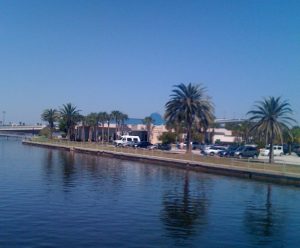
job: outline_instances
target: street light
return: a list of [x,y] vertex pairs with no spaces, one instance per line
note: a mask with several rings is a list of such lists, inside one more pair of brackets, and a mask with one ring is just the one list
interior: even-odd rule
[[5,124],[5,117],[6,111],[2,111],[3,117],[2,125],[4,126]]

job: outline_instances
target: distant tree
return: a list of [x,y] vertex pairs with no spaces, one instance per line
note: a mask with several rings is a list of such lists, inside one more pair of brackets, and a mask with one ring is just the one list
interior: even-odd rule
[[76,124],[80,119],[80,113],[79,115],[80,110],[77,109],[77,107],[70,103],[66,103],[68,104],[63,104],[63,105],[60,109],[60,115],[62,120],[64,121],[66,130],[67,132],[67,138],[70,139],[71,139],[74,134],[74,128]]
[[94,134],[95,140],[97,140],[97,131],[99,120],[99,114],[94,112],[93,112],[89,114],[88,114],[86,118],[87,125],[90,127],[89,130],[89,142],[93,141],[92,140],[93,132]]
[[107,123],[109,118],[108,116],[110,115],[106,112],[99,112],[98,114],[100,124],[101,122],[102,129],[101,140],[103,145],[104,139],[104,131],[105,123]]
[[266,138],[266,143],[270,145],[269,159],[269,163],[274,163],[273,148],[273,143],[276,137],[279,137],[282,141],[282,131],[290,129],[291,123],[295,122],[295,120],[289,116],[292,114],[292,109],[290,108],[290,104],[286,101],[282,101],[280,97],[270,97],[263,100],[264,101],[260,101],[255,105],[253,110],[250,111],[246,114],[250,115],[249,121],[254,124],[250,130],[251,131],[262,136]]
[[108,124],[107,137],[107,141],[110,142],[110,123],[112,119],[112,115],[111,114],[107,114],[106,118],[107,126]]
[[122,114],[121,117],[121,130],[122,136],[124,133],[125,121],[128,120],[128,115],[126,114]]
[[50,129],[50,135],[49,133],[50,139],[52,139],[54,127],[55,127],[54,123],[59,120],[59,112],[55,109],[51,109],[45,109],[42,114],[41,117],[42,120],[48,122],[48,125]]
[[298,126],[294,126],[291,130],[291,132],[293,143],[298,143],[299,145],[300,141],[300,127]]
[[175,85],[169,100],[164,107],[166,107],[165,118],[169,123],[178,123],[183,124],[187,131],[187,152],[191,152],[191,147],[190,143],[192,139],[192,127],[194,123],[205,126],[205,127],[212,123],[214,119],[214,110],[213,105],[210,98],[205,95],[206,89],[203,87],[189,83],[188,85],[183,84]]
[[39,131],[39,134],[40,136],[51,137],[51,130],[49,126],[45,127]]
[[146,125],[147,135],[147,141],[149,141],[151,136],[152,126],[154,123],[154,119],[153,121],[152,117],[148,116],[143,119],[143,123]]
[[[290,131],[288,130],[284,130],[283,133],[283,141],[288,144],[288,151],[290,155],[292,151],[292,145],[296,143],[300,143],[300,127],[298,126],[294,126]],[[279,141],[278,143],[280,143]]]
[[242,141],[243,142],[247,143],[249,140],[250,123],[246,120],[247,121],[243,121],[238,123],[231,122],[233,123],[226,123],[225,126],[226,129],[231,130],[234,136],[241,137]]
[[175,143],[176,141],[176,133],[172,132],[165,132],[161,134],[158,138],[163,144],[168,144]]

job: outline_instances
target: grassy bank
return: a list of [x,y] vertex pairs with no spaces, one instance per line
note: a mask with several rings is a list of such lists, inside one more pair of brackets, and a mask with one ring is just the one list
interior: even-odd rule
[[222,158],[220,157],[201,156],[197,154],[178,153],[170,151],[152,150],[128,148],[124,147],[115,147],[111,145],[98,143],[82,142],[77,142],[62,140],[51,140],[44,138],[37,137],[32,140],[32,141],[40,143],[50,144],[72,148],[76,147],[78,148],[89,149],[112,152],[116,153],[129,154],[133,154],[139,156],[145,156],[149,157],[169,159],[188,162],[192,163],[196,163],[210,165],[221,165],[224,169],[224,167],[240,169],[251,170],[274,173],[278,174],[287,175],[300,176],[300,166],[287,164],[271,164],[251,159]]

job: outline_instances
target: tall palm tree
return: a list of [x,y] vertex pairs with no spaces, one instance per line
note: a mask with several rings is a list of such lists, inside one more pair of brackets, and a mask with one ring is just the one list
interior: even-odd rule
[[117,110],[115,110],[111,112],[111,116],[112,120],[114,120],[116,124],[115,133],[115,137],[117,137],[117,134],[119,130],[120,126],[123,113]]
[[89,140],[91,143],[93,134],[93,132],[96,140],[97,140],[97,131],[99,119],[99,114],[94,112],[93,112],[89,114],[88,114],[86,118],[87,123],[90,128],[89,129]]
[[67,138],[70,139],[72,138],[72,135],[74,135],[74,128],[77,122],[80,118],[80,113],[79,115],[80,110],[77,109],[77,107],[70,103],[66,103],[68,104],[63,104],[63,105],[60,109],[60,113],[61,117],[65,123],[67,132]]
[[206,94],[206,89],[200,85],[194,85],[190,83],[187,85],[183,84],[175,85],[169,100],[165,105],[166,109],[165,116],[166,121],[172,123],[183,123],[187,131],[187,152],[191,152],[191,148],[190,144],[192,137],[191,138],[193,124],[197,123],[200,125],[206,125],[213,122],[214,116],[214,108],[210,98]]
[[109,144],[110,141],[110,123],[112,119],[112,115],[111,114],[107,114],[106,119],[107,124],[108,128],[107,133],[107,140]]
[[[88,126],[87,120],[87,116],[81,115],[79,115],[78,120],[76,120],[81,122],[81,132],[80,137],[82,142],[85,142],[86,141],[85,128],[87,126]],[[77,134],[75,134],[75,137],[77,137]]]
[[50,139],[52,139],[53,132],[54,128],[54,122],[58,121],[59,116],[59,112],[55,109],[51,109],[51,108],[49,109],[45,109],[42,114],[41,117],[42,120],[48,122],[50,130]]
[[103,145],[104,139],[104,127],[106,122],[107,124],[108,117],[108,113],[106,112],[100,112],[98,113],[99,121],[101,124],[102,128],[102,132],[101,139]]
[[289,116],[293,113],[289,103],[286,101],[281,100],[281,97],[270,97],[265,99],[262,101],[258,101],[253,110],[250,111],[246,114],[250,115],[249,121],[254,124],[250,130],[251,131],[262,136],[266,138],[266,143],[270,145],[269,159],[269,163],[274,163],[273,147],[273,143],[276,137],[279,137],[282,141],[282,134],[283,130],[289,130],[289,126],[291,126],[291,123],[296,121]]
[[127,118],[129,118],[127,114],[122,114],[121,117],[121,132],[122,136],[124,133],[125,121],[129,119]]
[[143,123],[146,125],[147,135],[147,141],[151,140],[150,139],[151,134],[152,124],[154,124],[154,121],[152,117],[148,116],[143,119]]

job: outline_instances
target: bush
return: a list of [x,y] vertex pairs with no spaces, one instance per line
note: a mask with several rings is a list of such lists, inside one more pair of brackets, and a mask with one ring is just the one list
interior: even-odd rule
[[41,129],[39,133],[39,136],[44,136],[50,138],[51,132],[50,128],[48,127],[44,127],[46,128]]
[[171,132],[165,132],[158,138],[161,142],[162,141],[163,144],[168,144],[175,143],[176,139],[176,134]]

